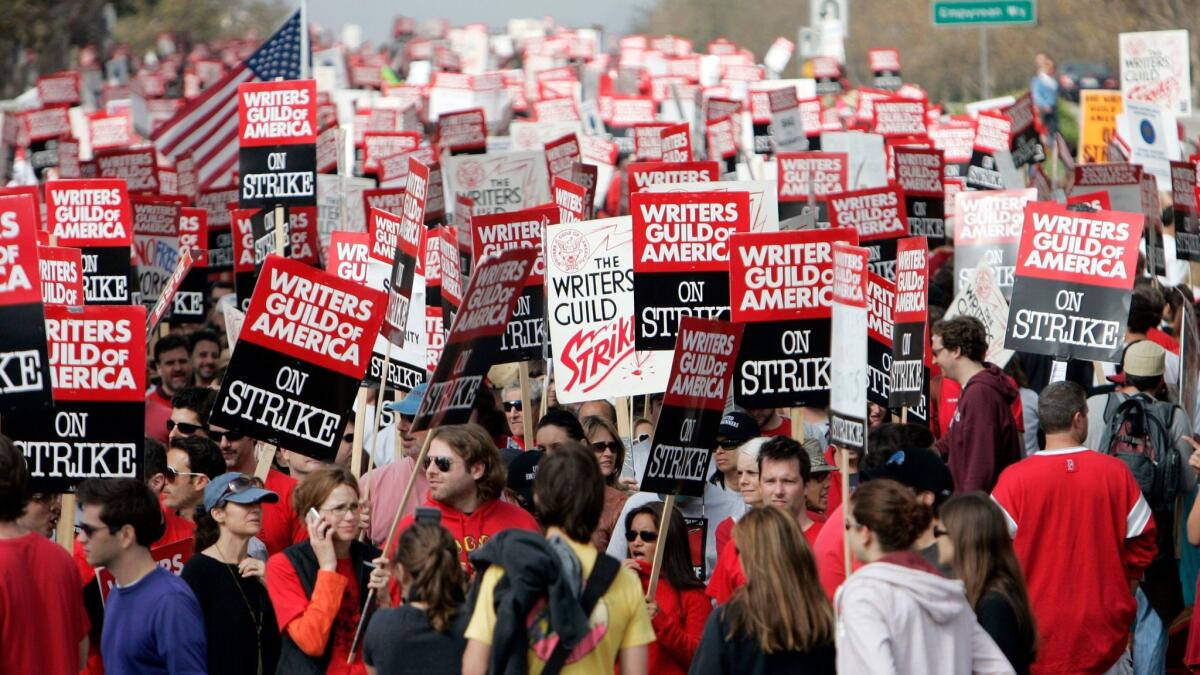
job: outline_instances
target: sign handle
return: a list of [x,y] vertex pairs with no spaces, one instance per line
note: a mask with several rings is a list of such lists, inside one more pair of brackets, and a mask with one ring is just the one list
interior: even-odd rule
[[901,408],[901,424],[908,424],[908,413],[909,409],[907,405],[906,405]]
[[535,446],[535,422],[533,418],[532,399],[529,365],[527,361],[522,361],[518,363],[519,379],[522,401],[522,417],[524,441],[524,447],[527,451]]
[[265,483],[278,447],[274,445],[264,443],[259,450],[261,454],[259,455],[255,473],[256,478]]
[[667,494],[663,503],[663,509],[659,528],[658,543],[653,560],[646,598],[649,601],[654,601],[665,549],[665,544],[674,507],[675,494]]
[[548,404],[549,396],[552,384],[550,362],[548,359],[544,368],[543,383],[543,389],[542,396],[540,401],[539,420],[547,414],[548,410]]
[[632,442],[631,405],[628,397],[618,397],[616,405],[618,433],[623,443],[629,438],[630,453],[632,451]]
[[374,467],[374,455],[378,448],[378,442],[381,435],[380,428],[381,416],[387,389],[387,383],[391,357],[392,346],[389,341],[385,350],[385,356],[382,373],[380,379],[380,386],[376,401],[372,430],[372,442],[371,451],[368,455],[366,468],[364,473],[369,473]]
[[[412,495],[418,473],[421,469],[432,439],[432,430],[428,430],[426,434],[416,460],[414,469],[410,476],[391,524],[383,549],[383,554],[387,555],[392,545],[400,519]],[[359,622],[354,635],[347,660],[347,664],[353,664],[357,647],[361,638],[369,608],[375,597],[375,589],[371,589],[363,606]]]
[[806,433],[803,420],[803,407],[796,406],[789,409],[789,413],[792,426],[792,438],[802,446],[806,439]]
[[[364,387],[360,387],[356,398],[354,423],[355,431],[352,445],[351,470],[356,479],[360,478],[363,473],[362,458],[362,450],[365,431],[365,409],[368,389]],[[364,495],[363,501],[367,500]]]
[[61,497],[61,510],[56,529],[56,540],[69,554],[73,553],[75,523],[77,500],[75,493],[64,493]]
[[285,244],[284,228],[283,223],[284,218],[282,206],[276,206],[274,210],[275,248],[275,253],[280,256],[284,256]]

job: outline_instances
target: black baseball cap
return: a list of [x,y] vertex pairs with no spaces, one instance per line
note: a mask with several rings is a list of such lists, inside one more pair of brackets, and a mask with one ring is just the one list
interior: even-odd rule
[[521,453],[510,463],[507,469],[507,487],[519,496],[528,504],[528,508],[532,508],[533,485],[539,464],[545,453],[535,450],[529,450]]
[[742,442],[747,441],[760,436],[760,428],[756,421],[746,413],[738,412],[731,412],[724,415],[720,422],[717,435],[731,441]]
[[863,471],[860,480],[891,479],[911,488],[917,492],[932,492],[935,496],[948,497],[953,493],[954,485],[950,470],[937,453],[932,450],[924,448],[898,450],[888,458],[884,464],[869,471]]

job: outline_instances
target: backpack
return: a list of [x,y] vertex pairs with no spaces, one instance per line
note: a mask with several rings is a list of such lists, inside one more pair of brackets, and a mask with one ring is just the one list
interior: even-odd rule
[[1182,471],[1182,460],[1170,432],[1177,407],[1173,403],[1157,401],[1145,394],[1137,393],[1122,401],[1117,396],[1110,394],[1105,407],[1104,418],[1106,425],[1099,449],[1103,453],[1118,457],[1129,467],[1151,509],[1155,511],[1173,510]]

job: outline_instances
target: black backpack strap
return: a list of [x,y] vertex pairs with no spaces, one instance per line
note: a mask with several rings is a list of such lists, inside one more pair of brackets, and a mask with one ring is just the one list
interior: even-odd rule
[[[600,599],[607,591],[620,571],[621,565],[616,559],[601,552],[598,556],[592,571],[589,575],[584,588],[580,602],[585,617],[589,617]],[[557,675],[564,665],[574,646],[567,647],[560,639],[542,671],[542,675]]]

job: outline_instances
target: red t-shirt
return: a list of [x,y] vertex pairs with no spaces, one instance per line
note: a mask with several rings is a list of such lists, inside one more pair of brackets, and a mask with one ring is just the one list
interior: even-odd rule
[[71,557],[59,546],[39,534],[31,532],[20,537],[0,540],[0,646],[0,673],[44,673],[50,675],[74,675],[79,672],[79,643],[88,633],[90,625],[83,607],[82,596]]
[[[816,537],[812,547],[816,562],[819,580],[826,595],[832,601],[837,589],[845,579],[844,534],[843,505],[839,505],[836,509],[830,511],[828,517]],[[852,570],[857,570],[862,566],[860,562],[852,557]]]
[[[362,645],[360,640],[357,657],[352,666],[346,663],[361,614],[359,591],[349,557],[337,560],[337,573],[348,580],[329,637],[333,645],[332,654],[326,674],[365,675],[366,671],[362,656]],[[282,554],[275,554],[268,560],[266,572],[267,587],[281,633],[285,632],[289,623],[303,614],[309,603],[309,599],[291,562]]]
[[1151,328],[1146,333],[1147,339],[1176,355],[1180,353],[1180,344],[1177,339],[1157,328]]
[[162,393],[159,386],[155,386],[146,396],[144,423],[144,435],[155,439],[164,444],[168,444],[168,432],[166,428],[166,423],[170,418],[172,410],[171,399]]
[[[150,546],[151,550],[185,540],[194,537],[195,524],[162,505],[160,495],[160,505],[165,525],[164,534]],[[82,543],[76,537],[74,541],[73,556],[82,584],[90,583],[95,577],[95,569],[87,563]],[[92,646],[98,649],[98,644]]]
[[292,496],[297,481],[289,476],[271,468],[264,484],[266,488],[279,495],[279,501],[273,504],[264,502],[262,528],[258,536],[265,546],[269,554],[273,555],[294,544],[307,540],[308,532],[303,522],[294,511]]
[[1129,469],[1121,460],[1082,447],[1039,452],[1003,470],[991,496],[1005,513],[1016,554],[1025,574],[1029,597],[1040,637],[1037,657],[1032,673],[1102,672],[1111,667],[1125,649],[1136,606],[1128,581],[1140,578],[1155,555],[1155,525],[1149,507]]
[[[447,505],[430,498],[425,505],[439,509],[441,513],[441,523],[453,536],[461,555],[461,560],[466,570],[471,571],[467,555],[480,547],[490,538],[501,531],[512,528],[524,529],[535,532],[539,531],[539,526],[531,514],[519,506],[497,499],[486,502],[479,506],[472,514],[464,514]],[[397,534],[402,533],[413,521],[413,515],[403,517],[398,525]],[[400,536],[396,536],[393,540],[391,549],[387,554],[389,558],[393,558]]]
[[770,430],[760,430],[760,436],[765,437],[790,437],[792,433],[792,421],[788,418],[780,416],[780,425]]
[[[706,591],[707,595],[715,600],[718,605],[726,603],[735,590],[747,582],[745,574],[740,562],[740,556],[732,537],[727,535],[727,540],[724,545],[718,544],[718,561],[710,578]],[[814,547],[819,533],[824,526],[824,518],[818,514],[808,510],[808,516],[814,521],[803,533],[810,548]],[[729,523],[731,531],[733,522],[731,517],[721,524]]]

